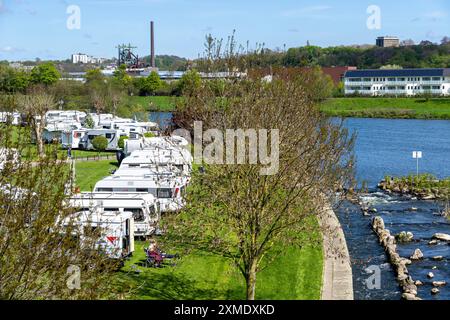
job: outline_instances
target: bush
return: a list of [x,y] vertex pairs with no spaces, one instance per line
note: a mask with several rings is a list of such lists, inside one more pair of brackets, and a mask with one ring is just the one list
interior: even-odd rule
[[129,139],[129,137],[127,136],[121,136],[119,139],[118,143],[118,147],[122,149],[124,149],[125,140]]
[[105,151],[108,145],[108,140],[103,136],[97,136],[92,140],[92,144],[95,150],[100,151]]
[[145,133],[144,132],[144,137],[147,138],[152,138],[157,136],[153,133],[149,132]]

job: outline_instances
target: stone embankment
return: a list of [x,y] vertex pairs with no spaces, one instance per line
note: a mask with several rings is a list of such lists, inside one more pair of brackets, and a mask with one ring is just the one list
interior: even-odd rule
[[396,240],[385,227],[384,220],[378,216],[373,219],[372,226],[373,229],[378,236],[381,245],[383,246],[396,273],[398,281],[403,292],[402,298],[408,300],[421,300],[418,296],[418,291],[416,283],[408,273],[407,265],[411,264],[411,259],[419,259],[423,258],[423,255],[418,248],[410,259],[402,258],[397,252]]

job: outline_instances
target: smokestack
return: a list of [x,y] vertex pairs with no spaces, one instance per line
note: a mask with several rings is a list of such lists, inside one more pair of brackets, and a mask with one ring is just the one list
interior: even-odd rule
[[154,68],[156,67],[155,62],[155,56],[154,39],[154,23],[155,22],[151,21],[151,67]]

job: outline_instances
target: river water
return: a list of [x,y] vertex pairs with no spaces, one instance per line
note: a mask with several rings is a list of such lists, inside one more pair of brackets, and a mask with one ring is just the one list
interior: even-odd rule
[[[434,233],[441,232],[450,234],[450,222],[437,214],[440,210],[439,204],[434,201],[419,201],[406,197],[388,195],[376,189],[377,183],[387,175],[399,175],[416,174],[416,161],[412,157],[412,151],[423,151],[423,157],[419,163],[419,172],[427,172],[441,178],[450,176],[450,121],[428,120],[365,119],[346,119],[345,126],[357,135],[355,150],[357,160],[356,173],[359,182],[367,181],[370,192],[363,200],[379,211],[375,214],[382,216],[388,229],[394,234],[404,231],[412,231],[415,241],[410,244],[398,244],[398,253],[403,257],[409,257],[416,248],[420,248],[426,258],[407,267],[414,280],[421,280],[425,286],[419,287],[418,296],[424,299],[450,300],[450,244],[442,243],[436,246],[429,246],[428,242]],[[352,261],[355,300],[401,299],[401,291],[395,279],[395,274],[388,261],[385,253],[371,227],[372,217],[365,217],[358,206],[350,203],[344,203],[336,212],[343,227]],[[171,113],[158,112],[150,114],[150,120],[158,122],[162,128],[171,123]],[[440,294],[432,296],[430,292],[433,280],[438,281],[445,280],[449,285],[440,289]],[[373,274],[369,269],[376,268],[380,273],[380,287],[370,278]],[[439,255],[445,259],[438,262],[430,258]],[[432,281],[426,276],[431,271],[436,275]],[[411,211],[414,206],[417,211]]]
[[[416,162],[412,157],[412,151],[423,151],[423,158],[419,163],[419,171],[430,173],[442,178],[450,176],[450,121],[373,119],[347,119],[345,123],[349,130],[358,134],[355,149],[357,160],[356,168],[358,181],[367,181],[371,192],[362,200],[378,210],[377,214],[385,220],[386,227],[393,235],[403,231],[411,231],[414,235],[415,242],[398,245],[398,253],[403,257],[410,257],[416,248],[420,248],[426,257],[422,260],[407,267],[414,280],[421,280],[425,286],[419,287],[418,296],[424,299],[450,299],[450,286],[440,288],[440,294],[434,296],[430,294],[433,280],[450,282],[449,260],[450,256],[450,245],[442,243],[436,246],[429,246],[428,243],[434,233],[441,232],[450,234],[450,222],[439,215],[440,205],[434,201],[419,201],[406,197],[388,195],[376,189],[377,183],[386,175],[406,175],[416,172]],[[401,293],[395,279],[394,273],[388,262],[385,254],[370,226],[372,217],[365,217],[358,206],[346,202],[337,212],[345,233],[352,261],[355,299],[400,299]],[[381,289],[366,285],[372,274],[368,268],[375,265],[381,272]],[[442,261],[433,261],[432,256],[444,256]],[[436,277],[432,280],[428,279],[427,274],[431,271]],[[410,210],[415,207],[417,211]]]

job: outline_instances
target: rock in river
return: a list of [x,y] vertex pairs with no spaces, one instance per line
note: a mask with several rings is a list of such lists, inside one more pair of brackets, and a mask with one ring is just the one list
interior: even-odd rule
[[439,289],[435,288],[432,288],[431,291],[432,295],[433,293],[434,295],[439,293],[440,292]]
[[420,249],[416,249],[413,254],[410,258],[412,260],[419,260],[423,258],[424,256],[421,250]]
[[450,241],[450,235],[442,233],[437,233],[433,235],[433,239],[435,239],[443,241]]
[[443,260],[443,256],[434,256],[432,259],[436,261],[440,261]]
[[427,277],[431,279],[432,278],[434,278],[434,274],[431,272],[430,271],[427,275]]
[[444,281],[433,281],[432,284],[434,287],[441,287],[446,285],[446,282]]

